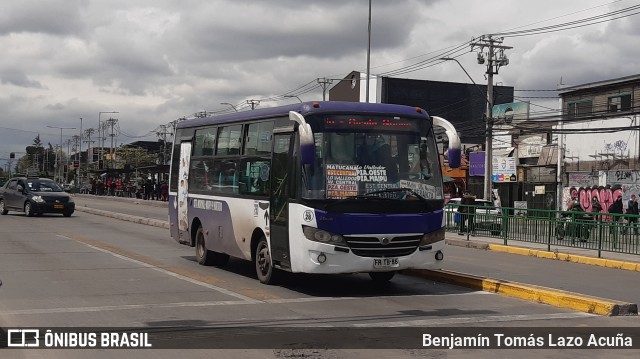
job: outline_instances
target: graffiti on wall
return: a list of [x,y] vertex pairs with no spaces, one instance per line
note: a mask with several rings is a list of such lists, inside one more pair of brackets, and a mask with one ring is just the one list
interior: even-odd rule
[[622,153],[626,151],[627,149],[627,143],[622,140],[618,140],[612,143],[606,143],[604,147],[605,150],[608,151],[614,152],[618,151]]
[[623,195],[623,187],[619,185],[609,185],[605,186],[579,187],[580,188],[572,187],[569,190],[570,197],[577,197],[581,206],[585,211],[590,212],[592,211],[591,201],[593,197],[596,197],[601,204],[603,213],[608,213],[610,207],[618,196]]

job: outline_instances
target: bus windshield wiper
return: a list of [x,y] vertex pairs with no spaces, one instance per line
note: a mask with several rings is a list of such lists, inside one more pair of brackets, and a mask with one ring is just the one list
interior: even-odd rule
[[399,188],[389,188],[365,193],[365,196],[367,196],[386,193],[396,193],[400,192],[414,196],[425,203],[428,203],[428,200],[419,194],[415,191],[409,188],[403,187]]

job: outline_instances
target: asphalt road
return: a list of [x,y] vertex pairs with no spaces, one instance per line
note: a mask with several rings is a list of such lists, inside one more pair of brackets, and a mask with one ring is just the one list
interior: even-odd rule
[[[251,328],[270,326],[292,328],[304,326],[337,328],[348,327],[405,327],[420,328],[443,327],[638,327],[638,317],[604,317],[586,314],[402,275],[397,276],[389,286],[374,286],[367,275],[316,276],[310,275],[288,275],[281,286],[264,286],[257,281],[250,263],[233,259],[226,268],[202,267],[195,262],[193,248],[179,245],[169,238],[167,230],[103,217],[77,211],[70,219],[59,216],[27,217],[16,212],[0,218],[0,327],[129,327],[142,328],[171,326],[180,328],[237,326]],[[306,358],[407,358],[441,356],[488,358],[497,355],[491,351],[473,350],[458,351],[409,349],[381,350],[350,349],[282,350],[236,350],[216,353],[225,357]],[[10,350],[1,352],[2,358],[63,357],[121,357],[122,351],[78,351]],[[152,351],[135,352],[134,357],[211,357],[211,351],[195,350],[184,352]],[[507,351],[498,352],[505,356],[538,357],[546,351]],[[582,357],[602,357],[605,351],[579,351]],[[391,330],[382,341],[392,346],[398,339]],[[630,356],[630,351],[610,352],[605,357]],[[579,352],[557,352],[556,357],[572,357]],[[477,265],[483,261],[460,258],[461,262]],[[457,255],[453,252],[446,257],[454,264]],[[468,255],[479,255],[482,251],[467,250]],[[174,341],[186,334],[176,331]],[[156,209],[142,208],[144,212],[155,213]]]
[[[593,296],[633,303],[640,303],[640,274],[635,272],[576,263],[544,259],[456,246],[447,246],[442,267],[444,269],[491,278],[531,284]],[[162,220],[168,220],[166,205],[162,202],[137,200],[118,201],[102,197],[80,196],[76,198],[77,205],[109,211]],[[447,236],[456,239],[461,238],[449,232]]]

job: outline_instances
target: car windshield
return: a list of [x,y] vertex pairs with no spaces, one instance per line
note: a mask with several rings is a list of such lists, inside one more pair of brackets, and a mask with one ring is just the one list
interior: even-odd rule
[[36,180],[28,180],[27,185],[30,190],[36,192],[63,192],[63,189],[59,185],[52,181]]
[[427,199],[443,199],[439,159],[435,141],[431,131],[421,135],[416,120],[406,119],[382,119],[375,117],[366,117],[351,116],[347,118],[335,117],[322,118],[314,129],[315,151],[315,163],[306,171],[303,186],[303,197],[310,199],[340,199],[371,195],[392,199],[414,199],[415,194]]

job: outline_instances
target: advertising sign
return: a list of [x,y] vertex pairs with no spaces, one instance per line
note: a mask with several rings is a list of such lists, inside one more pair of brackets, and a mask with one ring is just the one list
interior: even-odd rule
[[543,148],[547,143],[546,135],[529,135],[525,136],[521,136],[519,139],[518,150],[518,158],[533,158],[540,157]]
[[506,103],[493,106],[492,111],[492,117],[497,124],[503,123],[509,125],[511,124],[513,120],[526,120],[529,115],[529,102],[513,102],[511,103]]
[[469,161],[470,165],[469,170],[469,176],[484,176],[485,168],[484,170],[485,156],[485,151],[477,151],[475,152],[471,152],[469,156]]
[[517,182],[516,167],[516,162],[515,157],[493,156],[493,182]]

